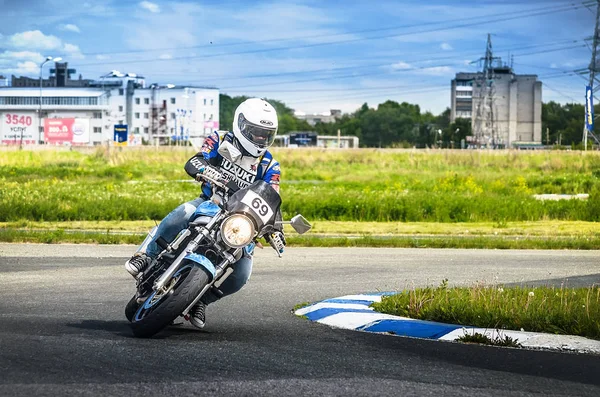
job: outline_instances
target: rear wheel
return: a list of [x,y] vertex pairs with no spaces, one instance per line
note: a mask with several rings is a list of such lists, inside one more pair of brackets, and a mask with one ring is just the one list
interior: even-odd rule
[[205,270],[192,263],[188,263],[183,265],[173,276],[167,283],[162,291],[155,291],[142,303],[139,306],[132,317],[130,326],[131,326],[133,333],[136,337],[150,337],[159,332],[177,318],[209,282],[209,277]]

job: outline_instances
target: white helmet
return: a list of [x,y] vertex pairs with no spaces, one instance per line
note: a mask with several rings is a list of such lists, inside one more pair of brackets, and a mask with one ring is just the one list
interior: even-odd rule
[[257,98],[250,98],[241,103],[237,108],[234,115],[233,124],[233,132],[235,137],[241,145],[251,156],[258,157],[264,154],[269,146],[274,142],[278,127],[278,121],[276,111],[274,107],[263,99]]

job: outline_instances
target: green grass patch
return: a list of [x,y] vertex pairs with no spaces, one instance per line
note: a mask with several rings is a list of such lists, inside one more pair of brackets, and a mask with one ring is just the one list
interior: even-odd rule
[[[388,237],[409,235],[416,236],[440,235],[453,236],[496,236],[529,237],[600,237],[600,223],[579,221],[552,221],[522,222],[437,223],[431,222],[367,222],[335,221],[311,221],[313,228],[309,235],[313,234],[333,236],[379,236]],[[139,220],[127,221],[111,220],[83,221],[79,220],[69,221],[35,221],[23,219],[18,221],[0,222],[0,228],[21,228],[41,230],[53,230],[57,229],[70,230],[118,232],[122,231],[140,233],[148,231],[158,223],[153,220]],[[287,234],[293,236],[295,231],[287,224],[285,228]]]
[[600,285],[587,288],[547,287],[517,287],[491,286],[480,284],[470,287],[448,287],[446,279],[439,287],[418,288],[388,297],[384,297],[380,303],[375,303],[371,306],[379,312],[418,319],[485,328],[504,330],[520,330],[558,334],[576,335],[600,340]]
[[294,312],[302,308],[309,306],[312,303],[308,302],[303,302],[298,304],[297,304],[293,307],[292,311]]
[[600,237],[584,237],[562,238],[553,237],[543,238],[534,238],[491,236],[462,237],[458,236],[430,236],[426,237],[408,236],[375,237],[371,236],[353,237],[334,237],[310,235],[306,236],[291,236],[286,238],[290,246],[317,247],[370,247],[393,248],[452,248],[475,249],[560,249],[591,250],[600,249]]
[[[429,236],[425,237],[411,236],[385,236],[335,237],[324,235],[307,235],[301,236],[288,234],[286,238],[289,247],[370,247],[393,248],[456,248],[479,249],[568,249],[587,250],[600,249],[600,237],[560,237],[532,238],[497,236]],[[109,231],[95,230],[84,231],[57,229],[46,229],[0,228],[0,242],[74,243],[123,244],[140,244],[143,240],[145,233],[148,229],[133,231],[107,230]]]
[[476,332],[471,334],[466,331],[465,330],[465,334],[457,338],[457,342],[458,341],[465,343],[471,343],[491,345],[495,346],[512,347],[519,348],[517,347],[522,347],[518,342],[518,340],[505,335],[504,337],[498,335],[491,339],[489,336]]
[[[338,151],[315,149],[274,149],[274,155],[281,162],[283,211],[288,218],[299,212],[312,221],[416,222],[459,223],[490,222],[502,226],[510,223],[557,220],[574,221],[600,221],[600,154],[593,152],[582,152],[446,151],[381,150],[373,149]],[[17,151],[0,150],[0,222],[27,220],[40,221],[81,221],[160,220],[176,205],[197,197],[200,188],[196,184],[179,182],[189,179],[182,167],[194,153],[193,148],[140,148]],[[589,200],[536,201],[531,195],[542,193],[574,194],[589,193]]]
[[96,232],[67,232],[63,230],[30,231],[26,230],[0,229],[0,242],[17,243],[75,243],[98,244],[133,244],[140,245],[144,238],[144,235],[138,234],[119,234]]

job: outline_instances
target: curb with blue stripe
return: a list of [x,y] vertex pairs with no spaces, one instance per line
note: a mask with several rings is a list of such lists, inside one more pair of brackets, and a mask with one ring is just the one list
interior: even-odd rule
[[515,340],[524,347],[539,349],[543,349],[600,354],[600,341],[576,336],[547,334],[543,333],[507,330],[498,330],[420,320],[380,313],[373,310],[370,305],[375,302],[381,302],[383,297],[396,294],[392,292],[383,292],[370,294],[350,295],[324,300],[299,309],[294,312],[297,316],[303,316],[309,320],[334,327],[369,332],[391,334],[401,336],[439,340],[454,341],[466,334],[480,333],[487,336],[493,340],[509,337]]

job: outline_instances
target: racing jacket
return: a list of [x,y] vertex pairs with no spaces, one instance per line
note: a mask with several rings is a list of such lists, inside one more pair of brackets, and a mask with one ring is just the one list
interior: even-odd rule
[[[208,164],[219,169],[225,178],[236,183],[241,188],[245,188],[251,184],[256,180],[262,180],[268,183],[279,193],[280,175],[280,165],[267,150],[264,155],[258,158],[243,155],[234,161],[227,157],[227,146],[233,145],[234,139],[233,133],[228,131],[216,131],[205,139],[200,152],[190,159],[188,161],[185,166],[186,173],[195,178],[203,164]],[[202,186],[203,195],[208,198],[213,194],[209,183],[204,182]]]

